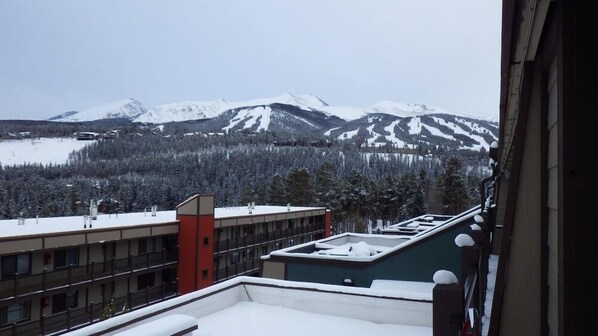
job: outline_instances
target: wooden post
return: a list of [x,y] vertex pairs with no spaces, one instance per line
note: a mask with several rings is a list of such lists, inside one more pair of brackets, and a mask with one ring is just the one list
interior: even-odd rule
[[464,315],[464,292],[463,287],[457,283],[455,284],[436,284],[433,289],[433,336],[455,336],[459,335],[465,316]]

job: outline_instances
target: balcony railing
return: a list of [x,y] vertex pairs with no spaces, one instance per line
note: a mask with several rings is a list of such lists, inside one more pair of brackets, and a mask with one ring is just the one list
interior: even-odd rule
[[261,263],[259,259],[249,259],[242,262],[232,265],[228,265],[215,271],[214,278],[214,282],[218,282],[240,275],[244,275],[252,273],[258,272],[261,266]]
[[324,232],[324,224],[312,224],[298,227],[291,229],[282,229],[271,232],[247,235],[222,240],[214,242],[214,252],[218,253],[241,248],[268,243],[275,242],[283,239],[294,238],[298,238],[304,235],[315,234]]
[[[17,323],[4,327],[0,329],[0,336],[33,335],[57,335],[65,333],[74,329],[80,328],[98,321],[102,319],[102,313],[108,302],[102,303],[91,303],[87,306],[71,309],[46,317],[42,315],[39,320],[21,323]],[[177,296],[176,287],[176,282],[168,282],[156,287],[148,288],[135,292],[131,292],[126,296],[114,298],[112,305],[115,309],[115,315],[119,315],[135,309],[140,308],[167,299]]]
[[0,303],[14,299],[25,295],[48,291],[68,286],[77,285],[82,283],[98,281],[107,278],[112,278],[133,273],[140,270],[169,265],[178,262],[176,250],[168,251],[164,250],[161,252],[155,253],[151,253],[119,259],[114,258],[108,261],[96,263],[92,261],[89,265],[77,266],[71,266],[57,270],[51,271],[44,270],[42,273],[30,275],[23,275],[15,274],[14,278],[6,280],[0,281]]

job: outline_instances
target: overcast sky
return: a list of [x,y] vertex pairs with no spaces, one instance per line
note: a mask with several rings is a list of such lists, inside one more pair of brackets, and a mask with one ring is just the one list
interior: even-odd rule
[[117,100],[135,98],[148,108],[161,104],[188,100],[208,101],[222,98],[231,102],[277,96],[285,92],[296,94],[312,93],[331,105],[368,106],[387,100],[404,103],[423,103],[444,108],[452,113],[498,117],[501,0],[269,0],[203,1],[112,0],[92,1],[0,0],[0,119],[45,119],[69,110],[82,110]]

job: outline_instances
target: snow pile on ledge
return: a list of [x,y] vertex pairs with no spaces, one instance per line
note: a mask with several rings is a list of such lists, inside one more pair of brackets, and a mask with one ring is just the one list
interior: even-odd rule
[[364,257],[373,256],[380,252],[379,251],[363,241],[355,243],[350,243],[330,249],[317,251],[317,254],[324,255],[349,256],[360,257]]

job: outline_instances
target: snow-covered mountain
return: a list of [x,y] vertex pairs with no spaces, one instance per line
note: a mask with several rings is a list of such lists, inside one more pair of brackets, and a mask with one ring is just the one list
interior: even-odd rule
[[206,102],[187,101],[160,105],[150,109],[145,113],[134,118],[133,121],[138,122],[158,124],[168,122],[177,122],[190,120],[205,119],[213,118],[221,114],[221,113],[234,107],[235,106],[223,100],[218,100],[214,101]]
[[156,125],[163,131],[166,124],[199,121],[194,123],[195,131],[211,132],[262,131],[284,132],[300,134],[310,133],[323,135],[340,140],[359,139],[360,143],[369,146],[378,146],[389,144],[400,147],[410,147],[418,144],[441,145],[457,148],[478,150],[483,147],[488,148],[491,143],[497,139],[498,123],[487,119],[453,114],[441,108],[428,106],[424,104],[407,104],[384,101],[365,108],[348,106],[331,106],[313,94],[297,95],[286,93],[279,96],[238,102],[230,102],[219,100],[203,102],[189,101],[160,105],[147,110],[138,101],[131,99],[111,103],[77,113],[66,113],[51,119],[55,121],[89,121],[113,118],[125,118],[131,121]]
[[78,122],[93,121],[105,119],[118,119],[116,118],[133,119],[147,112],[144,106],[138,101],[133,98],[112,102],[75,113],[70,112],[48,119],[53,121],[68,122]]

